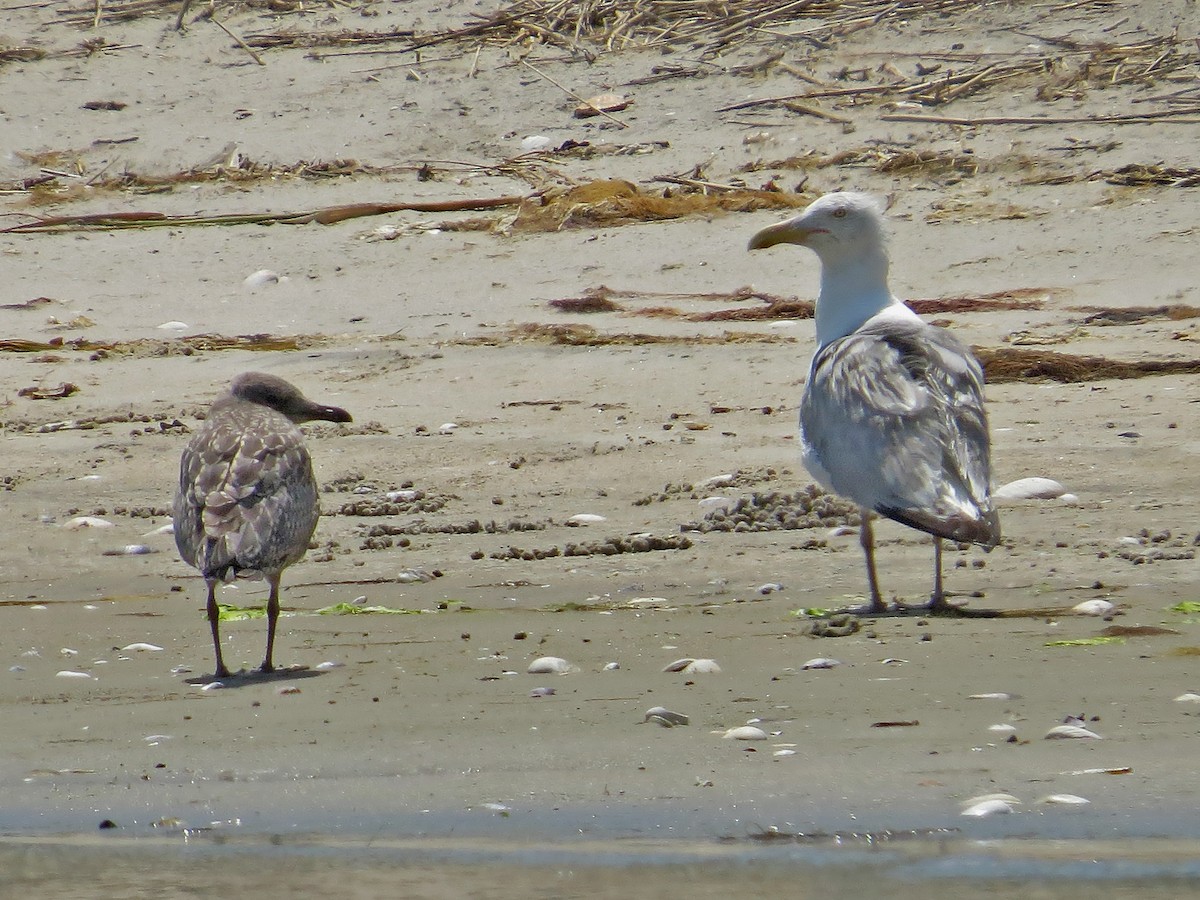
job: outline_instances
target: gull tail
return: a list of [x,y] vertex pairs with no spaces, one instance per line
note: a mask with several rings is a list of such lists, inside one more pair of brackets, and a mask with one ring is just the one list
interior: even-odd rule
[[972,517],[961,511],[942,516],[925,510],[894,508],[877,508],[876,512],[902,524],[944,539],[977,544],[990,551],[1001,541],[1001,531],[998,513],[990,505],[980,510],[978,517]]

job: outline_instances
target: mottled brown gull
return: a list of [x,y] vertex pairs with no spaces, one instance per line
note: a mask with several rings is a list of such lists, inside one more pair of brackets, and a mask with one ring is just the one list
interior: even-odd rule
[[314,420],[349,422],[352,416],[341,408],[313,403],[290,383],[272,375],[250,372],[236,376],[228,391],[214,402],[207,417],[182,454],[179,487],[174,506],[175,540],[183,560],[200,571],[207,584],[207,612],[214,644],[217,678],[229,675],[221,654],[216,584],[238,577],[263,577],[269,585],[267,646],[261,672],[273,672],[273,646],[279,610],[279,584],[283,570],[304,556],[319,516],[317,486],[299,423]]
[[872,612],[886,609],[879,589],[870,516],[874,512],[934,536],[934,581],[929,608],[946,608],[942,578],[941,539],[977,543],[991,550],[1000,541],[1000,524],[990,498],[990,443],[983,394],[983,373],[969,349],[950,333],[923,321],[889,291],[883,212],[877,199],[861,193],[841,192],[822,196],[797,217],[761,230],[749,241],[751,251],[789,242],[813,249],[821,263],[821,284],[815,312],[817,344],[800,406],[801,451],[806,468],[821,485],[860,504],[861,520],[860,539],[865,555]]

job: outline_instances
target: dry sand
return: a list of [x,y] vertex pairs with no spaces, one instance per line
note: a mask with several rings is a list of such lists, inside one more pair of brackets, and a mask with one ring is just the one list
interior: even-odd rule
[[[848,637],[815,639],[800,609],[841,607],[865,589],[855,535],[825,527],[738,533],[680,531],[705,517],[699,499],[794,491],[810,483],[796,456],[796,407],[812,346],[811,320],[700,321],[694,315],[766,305],[740,291],[811,300],[818,275],[810,253],[784,249],[749,256],[745,243],[787,207],[836,188],[864,189],[893,199],[893,288],[905,298],[976,297],[999,292],[1034,300],[1036,309],[997,305],[931,315],[982,348],[1196,361],[1195,171],[1174,172],[1177,184],[1118,184],[1127,165],[1185,168],[1200,140],[1200,112],[1179,116],[1199,73],[1193,3],[946,4],[943,12],[848,26],[851,12],[775,24],[716,52],[715,25],[693,43],[595,54],[511,40],[507,31],[448,41],[417,53],[338,55],[350,47],[256,49],[262,67],[210,21],[191,12],[174,31],[176,5],[119,20],[108,4],[8,6],[0,36],[0,178],[5,227],[58,215],[160,212],[180,216],[298,212],[353,203],[444,203],[621,179],[659,197],[691,189],[657,176],[756,189],[773,182],[784,194],[732,193],[757,209],[613,221],[613,202],[578,195],[562,227],[538,231],[536,203],[516,211],[397,212],[331,224],[195,225],[0,234],[0,370],[5,384],[0,713],[4,833],[90,832],[106,819],[146,835],[152,823],[229,833],[473,835],[499,840],[957,828],[964,835],[1200,835],[1193,754],[1197,708],[1173,698],[1195,687],[1195,619],[1167,608],[1197,599],[1197,374],[996,380],[988,388],[997,484],[1034,474],[1061,480],[1077,503],[1027,501],[1003,508],[1004,544],[992,553],[952,549],[947,585],[973,608],[1065,610],[1089,598],[1117,605],[1112,621],[1048,612],[997,619],[878,618]],[[205,407],[235,373],[258,368],[291,379],[312,397],[350,410],[356,423],[307,429],[326,511],[307,559],[288,570],[277,662],[311,667],[204,692],[186,680],[212,671],[201,580],[177,558],[167,524],[180,450]],[[239,35],[455,29],[492,9],[465,2],[218,6],[218,18]],[[887,593],[914,602],[927,595],[931,555],[923,536],[889,523],[879,526],[881,577]],[[560,555],[569,545],[647,533],[689,545],[646,553]],[[266,626],[261,620],[224,624],[230,665],[258,665]],[[736,102],[892,84],[891,90],[803,99],[846,123],[773,105],[721,112]],[[577,119],[558,83],[582,96],[619,91],[634,99],[616,118]],[[1017,814],[975,822],[959,817],[960,802],[994,790],[1024,801]],[[903,87],[996,66],[949,103]],[[272,334],[296,350],[221,349],[183,336]],[[606,286],[620,308],[600,313],[563,312],[548,303]],[[970,126],[884,119],[889,115],[1057,118],[1054,126],[992,121]],[[1042,740],[1067,714],[1083,715],[1102,740]],[[1050,643],[1099,636],[1107,626],[1168,626],[1097,647]],[[678,657],[716,658],[721,673],[691,676],[661,671]],[[354,600],[415,614],[315,615],[319,608]],[[514,160],[529,135],[589,146]],[[389,490],[421,491],[425,502],[364,516]],[[751,744],[722,739],[724,729],[760,719],[770,739]],[[578,671],[556,677],[525,672],[534,657],[565,657]],[[689,727],[639,723],[652,706],[690,717]],[[1145,307],[1116,325],[1084,321],[1100,308]],[[300,161],[356,160],[325,177],[295,171]],[[262,604],[261,583],[225,589],[226,601]],[[1082,808],[1037,805],[1039,797],[1071,792],[1092,801]],[[235,144],[241,169],[202,168]],[[36,399],[21,388],[79,389],[64,399]],[[1044,67],[998,79],[1002,67],[1042,59]],[[66,528],[78,515],[104,518],[107,529]],[[248,288],[243,280],[266,268],[285,277]],[[780,162],[811,152],[825,161],[805,169]],[[1171,113],[1113,125],[1080,119]],[[455,223],[487,217],[490,230],[455,230]],[[807,660],[837,658],[836,669],[803,670]]]

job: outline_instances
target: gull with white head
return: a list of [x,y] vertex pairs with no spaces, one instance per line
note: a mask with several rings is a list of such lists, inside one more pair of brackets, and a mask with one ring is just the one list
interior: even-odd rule
[[990,442],[984,402],[982,369],[970,350],[946,330],[927,324],[890,292],[882,208],[874,196],[840,191],[819,198],[796,217],[757,232],[748,244],[751,251],[789,242],[813,249],[821,263],[821,284],[815,314],[817,344],[800,406],[801,451],[805,467],[822,486],[859,504],[861,516],[860,540],[865,554],[872,612],[885,611],[876,573],[871,516],[873,512],[932,535],[936,554],[930,610],[947,609],[942,579],[942,539],[979,544],[990,550],[1000,542],[1000,523],[990,498]]

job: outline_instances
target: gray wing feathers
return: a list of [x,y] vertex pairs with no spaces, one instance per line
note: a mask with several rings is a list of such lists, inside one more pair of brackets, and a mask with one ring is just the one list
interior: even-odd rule
[[892,518],[937,535],[994,546],[999,540],[999,525],[989,497],[990,466],[988,429],[983,400],[983,374],[971,352],[948,332],[921,322],[899,323],[892,321],[867,326],[826,346],[815,356],[801,406],[801,430],[806,452],[815,457],[835,491]]
[[175,514],[176,540],[182,556],[208,577],[227,578],[241,570],[278,572],[303,556],[318,519],[317,488],[301,432],[282,415],[260,407],[246,405],[209,418],[183,453]]

